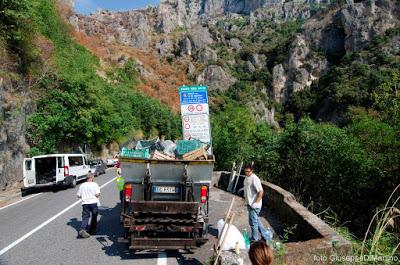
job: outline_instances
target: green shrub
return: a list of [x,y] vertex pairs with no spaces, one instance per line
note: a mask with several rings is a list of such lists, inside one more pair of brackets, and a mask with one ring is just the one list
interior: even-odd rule
[[25,0],[2,0],[0,3],[0,34],[6,41],[8,49],[12,52],[18,55],[21,61],[20,67],[23,72],[27,72],[28,69],[35,60],[37,56],[37,51],[34,45],[35,32],[34,23],[32,19],[32,5],[31,1]]
[[130,59],[120,68],[109,69],[106,80],[96,74],[99,67],[99,59],[82,46],[73,41],[69,35],[69,28],[57,13],[53,1],[35,0],[33,12],[38,30],[54,44],[56,68],[53,74],[47,74],[35,88],[41,97],[37,102],[37,112],[33,113],[28,121],[28,132],[30,141],[35,148],[41,152],[55,152],[61,145],[82,145],[87,143],[94,147],[98,147],[103,144],[124,139],[134,131],[143,131],[144,135],[148,137],[157,134],[173,139],[178,137],[180,125],[178,116],[173,114],[166,106],[155,100],[141,94],[135,90],[139,83],[139,74],[134,60]]

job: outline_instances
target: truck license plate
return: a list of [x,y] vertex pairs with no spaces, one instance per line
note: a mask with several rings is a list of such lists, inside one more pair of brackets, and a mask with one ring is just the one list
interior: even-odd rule
[[153,191],[156,193],[177,193],[179,192],[179,188],[178,187],[168,186],[153,186]]

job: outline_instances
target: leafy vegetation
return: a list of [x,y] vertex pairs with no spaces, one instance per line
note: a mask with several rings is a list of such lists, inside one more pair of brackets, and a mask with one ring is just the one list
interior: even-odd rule
[[[399,30],[388,30],[385,35],[377,38],[364,50],[346,54],[340,63],[334,66],[309,89],[294,93],[293,98],[284,106],[281,130],[274,130],[258,123],[241,107],[231,107],[237,105],[244,105],[250,100],[258,96],[254,83],[261,80],[246,73],[242,75],[239,69],[235,74],[239,81],[224,94],[219,96],[219,112],[214,118],[213,133],[217,154],[227,151],[223,156],[218,156],[217,167],[228,170],[233,160],[255,161],[258,174],[292,192],[306,205],[313,205],[313,212],[324,212],[328,207],[355,235],[359,246],[372,217],[389,196],[391,191],[400,183],[400,161],[399,78],[399,53],[390,49],[390,45],[399,35]],[[386,253],[396,247],[399,238],[398,229],[386,229],[383,233],[378,221],[371,226],[379,230],[379,239],[371,233],[364,243],[372,249],[372,253]],[[240,59],[248,59],[249,55],[259,52],[256,47],[254,51],[243,51]],[[267,73],[261,82],[267,86],[271,79]],[[394,223],[398,222],[398,215],[389,220]],[[278,51],[278,56],[285,56],[284,51]],[[381,244],[378,251],[371,246]],[[272,64],[278,63],[280,59],[273,59]]]
[[31,59],[22,48],[28,45],[34,46],[34,37],[41,35],[48,39],[54,47],[54,53],[48,61],[44,63],[48,69],[43,69],[38,75],[38,82],[34,89],[36,94],[40,95],[36,103],[37,109],[28,120],[28,135],[32,145],[31,154],[55,152],[66,147],[75,148],[84,144],[88,144],[95,148],[114,141],[122,141],[133,135],[135,131],[143,131],[145,137],[157,135],[164,135],[169,138],[178,138],[179,119],[166,106],[155,100],[141,94],[136,89],[139,83],[139,79],[134,60],[128,60],[123,67],[106,70],[106,75],[103,79],[98,73],[101,69],[99,59],[82,46],[76,43],[70,36],[69,27],[57,13],[55,1],[36,0],[32,1],[18,1],[8,0],[2,2],[1,23],[1,34],[5,36],[8,45],[17,51],[23,62]]
[[[302,21],[273,24],[268,21],[258,21],[253,34],[238,36],[236,32],[222,33],[226,39],[239,38],[244,45],[243,49],[237,53],[223,44],[214,46],[219,58],[215,63],[230,70],[238,81],[225,93],[215,93],[212,120],[213,147],[217,156],[216,169],[229,169],[233,160],[255,161],[257,174],[293,192],[304,204],[314,205],[314,212],[324,211],[328,205],[342,222],[351,221],[345,225],[359,238],[367,231],[371,218],[400,181],[400,112],[399,105],[400,69],[398,52],[387,52],[392,40],[399,37],[399,30],[388,30],[385,35],[375,39],[365,50],[347,54],[309,89],[294,93],[292,98],[283,108],[281,129],[272,129],[265,124],[257,122],[245,107],[250,99],[266,97],[272,86],[271,67],[286,60],[291,41],[302,25]],[[134,60],[129,60],[122,66],[103,70],[97,57],[70,38],[68,25],[57,15],[55,1],[37,0],[5,0],[0,3],[0,46],[6,46],[9,51],[17,55],[22,72],[36,74],[39,81],[33,89],[38,96],[36,112],[28,119],[28,134],[33,148],[31,153],[55,152],[66,145],[79,146],[86,143],[95,147],[115,141],[122,142],[140,130],[147,137],[162,135],[173,139],[179,136],[180,119],[164,105],[139,93],[136,88],[140,82]],[[379,218],[376,232],[365,240],[364,244],[369,253],[386,253],[399,237],[384,225],[398,217]],[[38,36],[44,36],[54,47],[54,53],[45,65],[50,68],[44,72],[30,71],[38,56],[35,41]],[[265,55],[266,67],[252,71],[245,70],[245,64],[254,54]],[[235,20],[231,22],[238,30],[248,30],[248,20]],[[342,0],[333,2],[337,5],[342,4]],[[184,29],[177,29],[178,34]]]
[[18,56],[20,69],[23,72],[27,72],[30,64],[34,62],[37,55],[37,51],[34,46],[35,30],[34,24],[31,18],[32,5],[30,1],[26,0],[4,0],[0,2],[0,37],[5,39],[8,50]]

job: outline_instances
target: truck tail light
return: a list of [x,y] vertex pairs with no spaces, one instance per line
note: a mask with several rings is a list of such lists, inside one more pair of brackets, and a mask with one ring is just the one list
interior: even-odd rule
[[69,167],[68,166],[64,166],[64,177],[68,177],[69,175]]
[[129,202],[131,200],[132,194],[132,186],[131,184],[127,184],[126,186],[125,184],[125,193],[124,191],[125,197],[125,201]]
[[137,231],[145,231],[146,230],[146,226],[144,225],[136,225],[138,226],[134,226],[133,229]]
[[201,199],[201,203],[203,203],[203,204],[207,202],[208,192],[208,187],[206,186],[202,186],[201,189],[201,194],[200,192]]

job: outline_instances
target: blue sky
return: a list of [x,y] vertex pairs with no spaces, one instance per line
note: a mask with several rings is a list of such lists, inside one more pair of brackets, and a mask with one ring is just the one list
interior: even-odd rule
[[87,14],[87,15],[95,11],[100,8],[102,9],[115,10],[124,10],[142,8],[151,3],[154,6],[159,4],[159,0],[75,0],[75,8],[78,13]]

